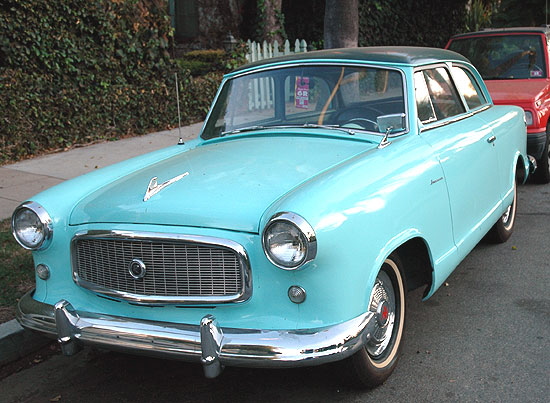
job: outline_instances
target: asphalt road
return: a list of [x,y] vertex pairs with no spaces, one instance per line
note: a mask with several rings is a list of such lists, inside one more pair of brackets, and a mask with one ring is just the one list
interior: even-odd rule
[[518,218],[514,235],[505,245],[479,244],[454,272],[443,287],[428,301],[420,302],[420,291],[410,292],[404,349],[397,369],[385,384],[372,391],[355,390],[345,383],[345,367],[336,365],[288,370],[268,370],[227,368],[218,379],[204,379],[201,366],[85,349],[74,357],[55,356],[40,364],[0,380],[0,402],[107,402],[212,402],[216,401],[239,402],[319,402],[323,401],[346,402],[374,401],[407,402],[461,401],[466,402],[547,402],[550,395],[550,258],[548,253],[550,242],[550,185],[527,184],[519,188]]

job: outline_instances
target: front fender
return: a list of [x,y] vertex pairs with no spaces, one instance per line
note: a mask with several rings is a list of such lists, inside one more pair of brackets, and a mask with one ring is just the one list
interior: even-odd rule
[[431,253],[433,262],[441,262],[455,250],[449,204],[445,181],[440,164],[432,154],[431,148],[416,135],[395,140],[389,147],[367,151],[303,184],[273,204],[262,219],[260,235],[266,222],[276,212],[289,211],[299,214],[308,221],[315,231],[317,239],[317,255],[315,259],[295,272],[295,282],[307,290],[307,300],[300,308],[303,320],[321,320],[319,312],[328,322],[351,318],[365,312],[377,273],[388,255],[408,240],[419,237],[423,239]]

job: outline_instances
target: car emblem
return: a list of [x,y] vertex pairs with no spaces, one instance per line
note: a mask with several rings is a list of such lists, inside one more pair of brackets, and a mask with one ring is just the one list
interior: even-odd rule
[[148,200],[153,196],[168,186],[180,180],[185,176],[189,175],[189,171],[184,173],[166,181],[159,185],[157,182],[158,177],[153,177],[150,181],[143,199],[144,202]]
[[142,260],[134,258],[130,263],[128,267],[128,271],[131,276],[135,279],[137,280],[141,279],[145,276],[146,272],[146,266]]

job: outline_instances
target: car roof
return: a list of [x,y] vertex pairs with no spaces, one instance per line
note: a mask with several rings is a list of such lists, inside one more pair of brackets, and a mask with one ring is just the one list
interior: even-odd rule
[[395,46],[382,46],[378,47],[341,48],[300,53],[296,53],[291,55],[267,59],[250,63],[237,68],[233,73],[237,73],[247,70],[269,65],[280,63],[293,63],[322,61],[355,62],[355,61],[368,62],[375,62],[397,64],[402,64],[414,66],[443,61],[457,61],[469,63],[468,59],[461,55],[455,52],[439,48]]
[[473,32],[463,33],[457,34],[452,36],[451,39],[459,39],[474,36],[478,36],[500,34],[518,34],[522,33],[537,34],[550,34],[550,30],[548,26],[543,26],[539,27],[520,27],[498,28],[490,28],[479,31]]

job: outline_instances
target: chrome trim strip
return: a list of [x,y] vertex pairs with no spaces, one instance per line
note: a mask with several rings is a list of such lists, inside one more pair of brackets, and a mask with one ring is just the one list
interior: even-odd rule
[[420,128],[420,132],[422,132],[433,129],[445,126],[467,118],[486,110],[492,106],[489,104],[483,106],[478,109],[464,113],[448,119],[434,122]]
[[[17,242],[25,249],[30,250],[42,250],[47,248],[51,242],[53,236],[53,232],[52,219],[43,206],[36,202],[32,201],[26,201],[18,206],[13,213],[11,219],[11,224],[12,234]],[[40,244],[33,248],[29,247],[21,242],[16,235],[15,226],[15,219],[16,215],[19,211],[24,209],[28,209],[35,213],[38,217],[44,228],[44,238]]]
[[[288,270],[296,270],[315,258],[317,253],[317,241],[315,231],[305,219],[296,213],[288,212],[280,212],[271,217],[265,226],[262,236],[262,245],[264,253],[270,262],[281,269]],[[295,226],[301,231],[305,238],[307,243],[307,253],[303,260],[297,266],[284,266],[274,261],[267,251],[265,237],[267,229],[276,221],[284,221],[289,222]]]
[[[73,279],[77,285],[90,290],[95,293],[144,305],[189,304],[211,304],[238,303],[248,300],[252,294],[252,280],[251,269],[248,256],[243,246],[236,242],[227,239],[204,236],[167,233],[160,233],[140,231],[128,231],[114,230],[110,231],[93,230],[77,232],[71,241],[71,256]],[[176,243],[190,243],[229,249],[237,255],[242,272],[243,282],[243,289],[237,294],[223,297],[217,296],[210,297],[202,296],[195,297],[189,296],[184,298],[164,296],[150,296],[117,291],[101,287],[86,281],[78,276],[75,248],[77,241],[82,239],[119,240],[149,240]]]
[[[287,367],[310,366],[341,360],[355,353],[368,342],[374,329],[374,312],[368,312],[345,322],[335,325],[311,329],[266,330],[260,329],[240,329],[220,327],[213,316],[207,315],[196,325],[141,320],[87,312],[75,311],[69,302],[61,300],[55,306],[35,301],[31,293],[27,293],[18,304],[18,320],[25,327],[56,336],[62,344],[64,353],[73,355],[78,345],[92,345],[109,349],[204,363],[206,376],[213,377],[219,374],[224,365],[251,367]],[[48,322],[37,319],[44,316],[56,320]]]
[[[368,60],[363,61],[359,60],[346,60],[345,58],[340,60],[314,59],[297,60],[285,62],[270,63],[266,63],[266,65],[252,67],[248,69],[226,75],[227,81],[245,75],[278,69],[311,66],[360,67],[369,67],[387,70],[394,70],[400,72],[403,76],[403,70],[399,68],[387,65],[387,63]],[[392,63],[392,65],[409,66],[408,64]]]

